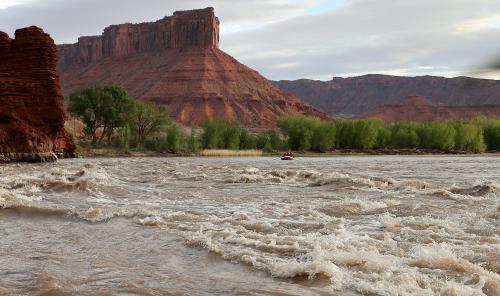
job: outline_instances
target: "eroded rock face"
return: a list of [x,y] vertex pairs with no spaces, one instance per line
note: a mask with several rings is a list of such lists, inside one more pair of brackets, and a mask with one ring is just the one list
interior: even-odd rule
[[280,88],[297,96],[319,109],[332,115],[343,115],[347,116],[358,115],[372,111],[385,104],[396,102],[407,96],[416,95],[428,98],[431,102],[442,103],[452,106],[463,106],[500,105],[500,81],[465,77],[448,78],[431,76],[409,77],[370,74],[364,76],[345,78],[335,77],[329,81],[320,81],[303,79],[292,81],[279,81],[273,82]]
[[0,162],[11,161],[44,161],[55,160],[55,154],[73,155],[75,148],[74,143],[69,140],[64,128],[65,115],[63,107],[63,100],[56,68],[56,47],[50,36],[37,27],[32,27],[20,29],[15,32],[15,39],[11,39],[6,33],[0,32]]
[[58,65],[60,71],[64,72],[66,68],[75,64],[86,66],[99,61],[108,57],[118,58],[146,52],[159,52],[170,49],[201,48],[218,48],[219,42],[219,20],[215,16],[213,8],[200,10],[175,12],[174,16],[164,18],[158,21],[145,23],[113,25],[106,28],[101,36],[94,36],[80,37],[78,43],[62,45],[58,47],[60,57]]
[[293,96],[280,90],[257,72],[247,67],[219,49],[219,22],[212,7],[200,10],[175,12],[174,15],[151,23],[114,25],[105,29],[103,35],[94,37],[82,37],[77,44],[59,46],[60,61],[58,67],[62,82],[63,92],[66,97],[76,90],[95,84],[122,85],[135,99],[171,105],[172,115],[177,121],[186,125],[201,125],[207,118],[222,117],[230,121],[236,121],[247,127],[273,127],[280,116],[299,113],[327,118],[327,115],[317,110]]
[[375,111],[367,113],[361,116],[363,118],[369,118],[373,117],[382,119],[387,122],[395,122],[403,120],[407,120],[420,122],[437,121],[444,121],[453,119],[470,118],[478,115],[493,116],[500,116],[500,106],[487,105],[481,106],[451,106],[441,103],[434,103],[422,96],[409,96],[397,102],[384,105],[376,109]]

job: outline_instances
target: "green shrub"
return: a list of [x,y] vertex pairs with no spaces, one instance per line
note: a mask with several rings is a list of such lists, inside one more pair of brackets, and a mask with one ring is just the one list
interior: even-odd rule
[[398,149],[407,148],[417,148],[419,144],[419,137],[417,133],[419,125],[414,122],[405,121],[401,121],[390,126],[391,135],[390,139],[389,144],[392,148],[400,148]]
[[225,120],[218,118],[214,119],[208,119],[205,123],[203,127],[203,132],[201,136],[201,141],[203,149],[222,149],[224,145],[224,136],[227,125],[227,123]]
[[173,152],[175,153],[180,151],[183,150],[184,146],[185,146],[183,142],[185,138],[185,136],[178,125],[174,124],[171,124],[166,131],[167,134],[166,139],[166,143],[168,150]]
[[278,126],[287,139],[288,145],[289,148],[295,150],[301,150],[305,151],[310,149],[312,145],[312,139],[314,135],[314,131],[320,123],[320,119],[315,117],[303,116],[296,115],[294,116],[289,116],[280,118],[278,122]]
[[375,142],[374,148],[387,148],[390,146],[391,140],[391,131],[389,128],[385,127],[380,127],[377,134],[376,144]]
[[315,129],[313,133],[312,142],[311,148],[316,151],[321,152],[325,152],[335,147],[336,131],[336,127],[335,123],[329,122],[325,122],[323,121],[318,124]]
[[455,149],[473,152],[478,153],[484,152],[486,148],[484,141],[483,132],[481,127],[470,123],[463,122],[459,122],[455,124]]
[[455,144],[455,130],[452,124],[448,123],[438,122],[428,122],[430,123],[425,123],[419,126],[418,131],[419,143],[419,147],[422,148],[439,149],[444,150],[453,148]]
[[493,151],[500,151],[500,120],[491,120],[484,128],[484,139],[487,146],[487,149]]
[[356,120],[343,120],[337,122],[337,148],[358,149],[371,149],[375,146],[377,142],[378,130],[383,126],[383,122],[379,119],[360,119]]

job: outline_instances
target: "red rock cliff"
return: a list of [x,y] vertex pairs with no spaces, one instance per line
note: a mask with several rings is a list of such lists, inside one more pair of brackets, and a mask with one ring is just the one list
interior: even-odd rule
[[317,110],[293,96],[280,90],[257,72],[247,67],[219,49],[219,22],[212,7],[200,10],[175,12],[174,15],[152,23],[114,25],[106,28],[101,36],[80,38],[77,44],[59,46],[60,61],[58,67],[65,97],[81,88],[94,84],[122,85],[133,97],[139,100],[168,104],[171,108],[173,117],[179,122],[188,125],[200,125],[209,117],[223,117],[230,121],[237,121],[247,127],[265,127],[274,126],[279,116],[299,113],[327,118],[327,115]]
[[6,33],[0,32],[0,161],[36,161],[55,160],[54,153],[64,153],[69,155],[74,153],[74,144],[68,139],[64,129],[65,114],[63,107],[63,98],[56,69],[56,46],[48,34],[44,33],[42,29],[33,26],[28,28],[20,29],[15,32],[15,39],[11,39]]
[[169,49],[204,48],[208,49],[219,48],[219,20],[215,15],[212,7],[206,9],[174,12],[174,16],[166,17],[158,21],[136,24],[129,24],[113,25],[106,28],[101,36],[94,36],[80,37],[77,44],[59,45],[60,62],[58,66],[60,70],[64,70],[67,66],[75,63],[85,66],[107,57],[123,57],[135,54],[151,52],[160,52]]

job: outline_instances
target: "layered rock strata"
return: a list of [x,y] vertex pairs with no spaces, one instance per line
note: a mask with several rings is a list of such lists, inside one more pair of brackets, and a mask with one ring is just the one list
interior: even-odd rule
[[373,111],[385,104],[395,103],[407,96],[417,95],[425,97],[435,103],[442,103],[452,106],[486,106],[491,105],[500,106],[500,81],[465,77],[450,78],[431,76],[407,77],[371,74],[362,76],[345,78],[335,77],[329,81],[322,81],[302,79],[293,81],[279,81],[273,82],[283,90],[292,93],[317,108],[332,115],[347,117]]
[[40,28],[32,26],[15,31],[15,39],[11,39],[6,33],[0,31],[0,162],[13,161],[54,161],[59,156],[70,156],[74,155],[75,146],[64,130],[65,114],[63,106],[63,100],[56,68],[57,49],[51,37]]
[[500,117],[500,106],[489,105],[479,106],[451,106],[441,103],[434,103],[424,97],[418,96],[409,96],[399,101],[394,103],[384,105],[371,112],[365,114],[360,117],[365,118],[379,118],[391,123],[403,120],[407,120],[420,122],[437,121],[445,121],[455,119],[469,118],[480,115],[492,117]]
[[175,12],[173,16],[149,23],[116,25],[106,28],[101,36],[81,37],[76,44],[58,46],[60,57],[58,67],[62,82],[63,92],[66,97],[76,90],[95,84],[118,85],[125,87],[134,98],[143,101],[150,101],[170,106],[173,117],[179,122],[186,125],[201,125],[208,118],[219,117],[238,122],[247,127],[267,127],[274,126],[280,116],[295,114],[315,115],[324,118],[328,116],[292,95],[280,90],[257,72],[242,64],[232,57],[219,49],[219,21],[211,7],[206,9]]

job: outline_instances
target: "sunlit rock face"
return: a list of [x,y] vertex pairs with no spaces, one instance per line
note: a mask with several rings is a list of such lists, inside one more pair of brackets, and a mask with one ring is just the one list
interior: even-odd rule
[[101,36],[81,37],[76,44],[59,46],[59,60],[58,69],[61,76],[63,94],[67,97],[74,91],[93,84],[121,85],[136,99],[170,105],[173,117],[179,122],[186,125],[201,125],[207,118],[220,117],[237,122],[248,127],[267,127],[274,126],[278,118],[283,115],[298,114],[314,115],[324,118],[328,116],[295,97],[278,89],[257,72],[240,63],[235,59],[219,49],[219,20],[215,15],[213,8],[175,12],[173,16],[166,17],[158,21],[147,23],[114,25],[106,28]]
[[73,142],[69,140],[64,129],[65,114],[63,106],[63,98],[56,69],[56,61],[57,49],[51,37],[40,28],[32,26],[15,31],[15,38],[11,39],[6,33],[0,32],[0,162],[9,161],[47,161],[56,159],[55,153],[72,155],[75,148]]

